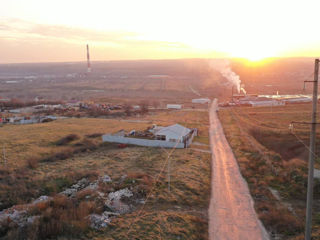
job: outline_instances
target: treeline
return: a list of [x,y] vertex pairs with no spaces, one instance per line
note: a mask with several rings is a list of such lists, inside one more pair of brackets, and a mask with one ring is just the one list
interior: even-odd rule
[[18,99],[11,99],[10,101],[6,102],[0,102],[0,108],[3,109],[21,108],[26,107],[43,104],[50,105],[62,104],[64,102],[60,101],[51,101],[47,100],[35,101],[22,101]]

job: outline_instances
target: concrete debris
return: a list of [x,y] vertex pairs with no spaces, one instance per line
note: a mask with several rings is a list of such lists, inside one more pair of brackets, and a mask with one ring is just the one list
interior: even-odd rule
[[97,190],[99,186],[98,181],[93,181],[95,182],[90,183],[85,189]]
[[108,198],[105,202],[105,206],[109,208],[111,210],[118,213],[123,214],[127,213],[131,211],[131,207],[127,204],[120,200],[123,199],[125,197],[129,198],[133,196],[133,193],[127,188],[123,189],[122,189],[115,192],[112,192],[108,194]]
[[89,218],[91,223],[90,227],[98,230],[107,227],[107,226],[111,221],[108,214],[104,212],[102,215],[94,214],[89,215]]
[[41,217],[39,216],[31,216],[27,218],[27,223],[29,224],[33,224],[34,222],[35,221]]
[[48,201],[52,199],[52,197],[49,197],[45,195],[44,195],[42,196],[41,196],[32,202],[32,204],[36,204],[41,202]]
[[67,196],[70,197],[75,197],[76,193],[81,190],[88,186],[91,183],[87,180],[89,179],[84,178],[80,180],[75,184],[71,186],[72,187],[66,189],[62,192],[59,193],[65,195]]
[[112,182],[112,180],[110,176],[106,175],[105,175],[101,177],[100,176],[100,181],[104,182],[102,183],[107,183]]
[[106,214],[110,216],[118,216],[121,214],[113,212],[105,211],[104,214]]
[[121,215],[118,213],[111,212],[107,211],[104,211],[101,215],[97,214],[92,214],[87,217],[90,219],[91,225],[89,225],[93,228],[98,230],[106,227],[111,221],[112,217]]
[[101,198],[105,198],[105,193],[98,191],[97,192],[98,196]]
[[[106,227],[111,221],[115,217],[121,214],[124,214],[132,211],[133,207],[129,202],[135,204],[139,203],[143,204],[145,200],[141,199],[137,200],[132,199],[133,195],[133,192],[127,188],[121,189],[117,191],[108,193],[100,192],[98,189],[100,182],[108,183],[113,181],[107,174],[103,176],[99,177],[99,179],[93,182],[89,182],[89,180],[85,178],[81,179],[75,184],[59,193],[69,197],[75,197],[78,191],[85,189],[91,189],[95,191],[100,199],[101,199],[105,202],[105,206],[109,209],[101,214],[92,214],[86,217],[90,220],[91,228],[97,229],[101,229]],[[48,202],[54,198],[47,196],[43,195],[38,198],[29,204],[24,205],[23,208],[18,208],[13,207],[2,211],[0,211],[0,228],[8,223],[8,221],[15,224],[20,228],[23,228],[31,225],[41,217],[39,216],[30,216],[29,211],[30,207],[34,206],[39,203]],[[125,175],[120,178],[123,180],[128,176]]]
[[145,204],[146,200],[145,202],[145,199],[138,199],[135,201],[139,204]]
[[125,175],[121,176],[120,181],[123,182],[127,177],[126,173]]
[[125,203],[121,202],[123,201],[116,199],[112,201],[108,200],[105,202],[105,206],[109,208],[111,210],[117,213],[121,214],[125,214],[130,212],[131,210],[130,206]]
[[74,197],[77,192],[77,189],[71,188],[69,188],[60,193],[61,194],[65,195],[69,197]]
[[110,201],[115,200],[121,200],[122,197],[132,197],[133,195],[133,193],[127,188],[119,190],[118,191],[109,193],[108,197]]
[[26,226],[28,222],[27,211],[25,210],[21,210],[21,211],[11,208],[10,209],[4,210],[0,212],[0,225],[4,224],[7,221],[13,222],[19,226],[20,227]]

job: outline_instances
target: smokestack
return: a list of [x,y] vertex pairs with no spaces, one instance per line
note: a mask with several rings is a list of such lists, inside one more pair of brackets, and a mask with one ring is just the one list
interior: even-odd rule
[[231,99],[232,97],[232,102],[234,102],[234,97],[233,99],[234,91],[234,86],[232,86],[232,95]]
[[87,49],[87,73],[91,73],[91,67],[90,60],[89,49],[89,45],[88,44],[86,45]]

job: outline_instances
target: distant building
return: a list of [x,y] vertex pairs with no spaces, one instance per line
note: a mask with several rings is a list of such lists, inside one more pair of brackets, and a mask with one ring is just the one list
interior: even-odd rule
[[21,110],[19,109],[13,109],[9,110],[9,113],[21,113]]
[[167,109],[182,109],[182,105],[178,104],[167,104]]
[[290,98],[282,99],[282,102],[283,100],[286,104],[295,103],[307,103],[312,101],[312,99],[308,97],[297,97],[295,98]]
[[272,99],[265,97],[256,97],[248,96],[241,99],[240,99],[238,103],[241,105],[251,106],[254,107],[271,106],[281,106],[285,105],[285,102],[281,100],[276,99]]
[[281,106],[285,105],[285,102],[284,102],[280,100],[264,100],[262,101],[250,101],[247,103],[253,107],[272,106]]
[[0,102],[10,102],[12,100],[4,98],[0,98]]
[[197,99],[192,99],[192,103],[203,104],[209,103],[212,101],[210,99],[206,98],[201,98]]

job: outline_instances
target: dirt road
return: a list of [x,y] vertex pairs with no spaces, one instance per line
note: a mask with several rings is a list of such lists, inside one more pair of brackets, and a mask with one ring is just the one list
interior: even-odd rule
[[247,184],[240,173],[238,165],[236,160],[223,132],[221,125],[216,113],[217,103],[215,99],[210,109],[210,127],[209,131],[210,135],[210,140],[212,155],[212,168],[211,197],[209,209],[209,240],[252,240],[269,239],[268,234],[258,219],[253,206],[253,201],[249,192]]

